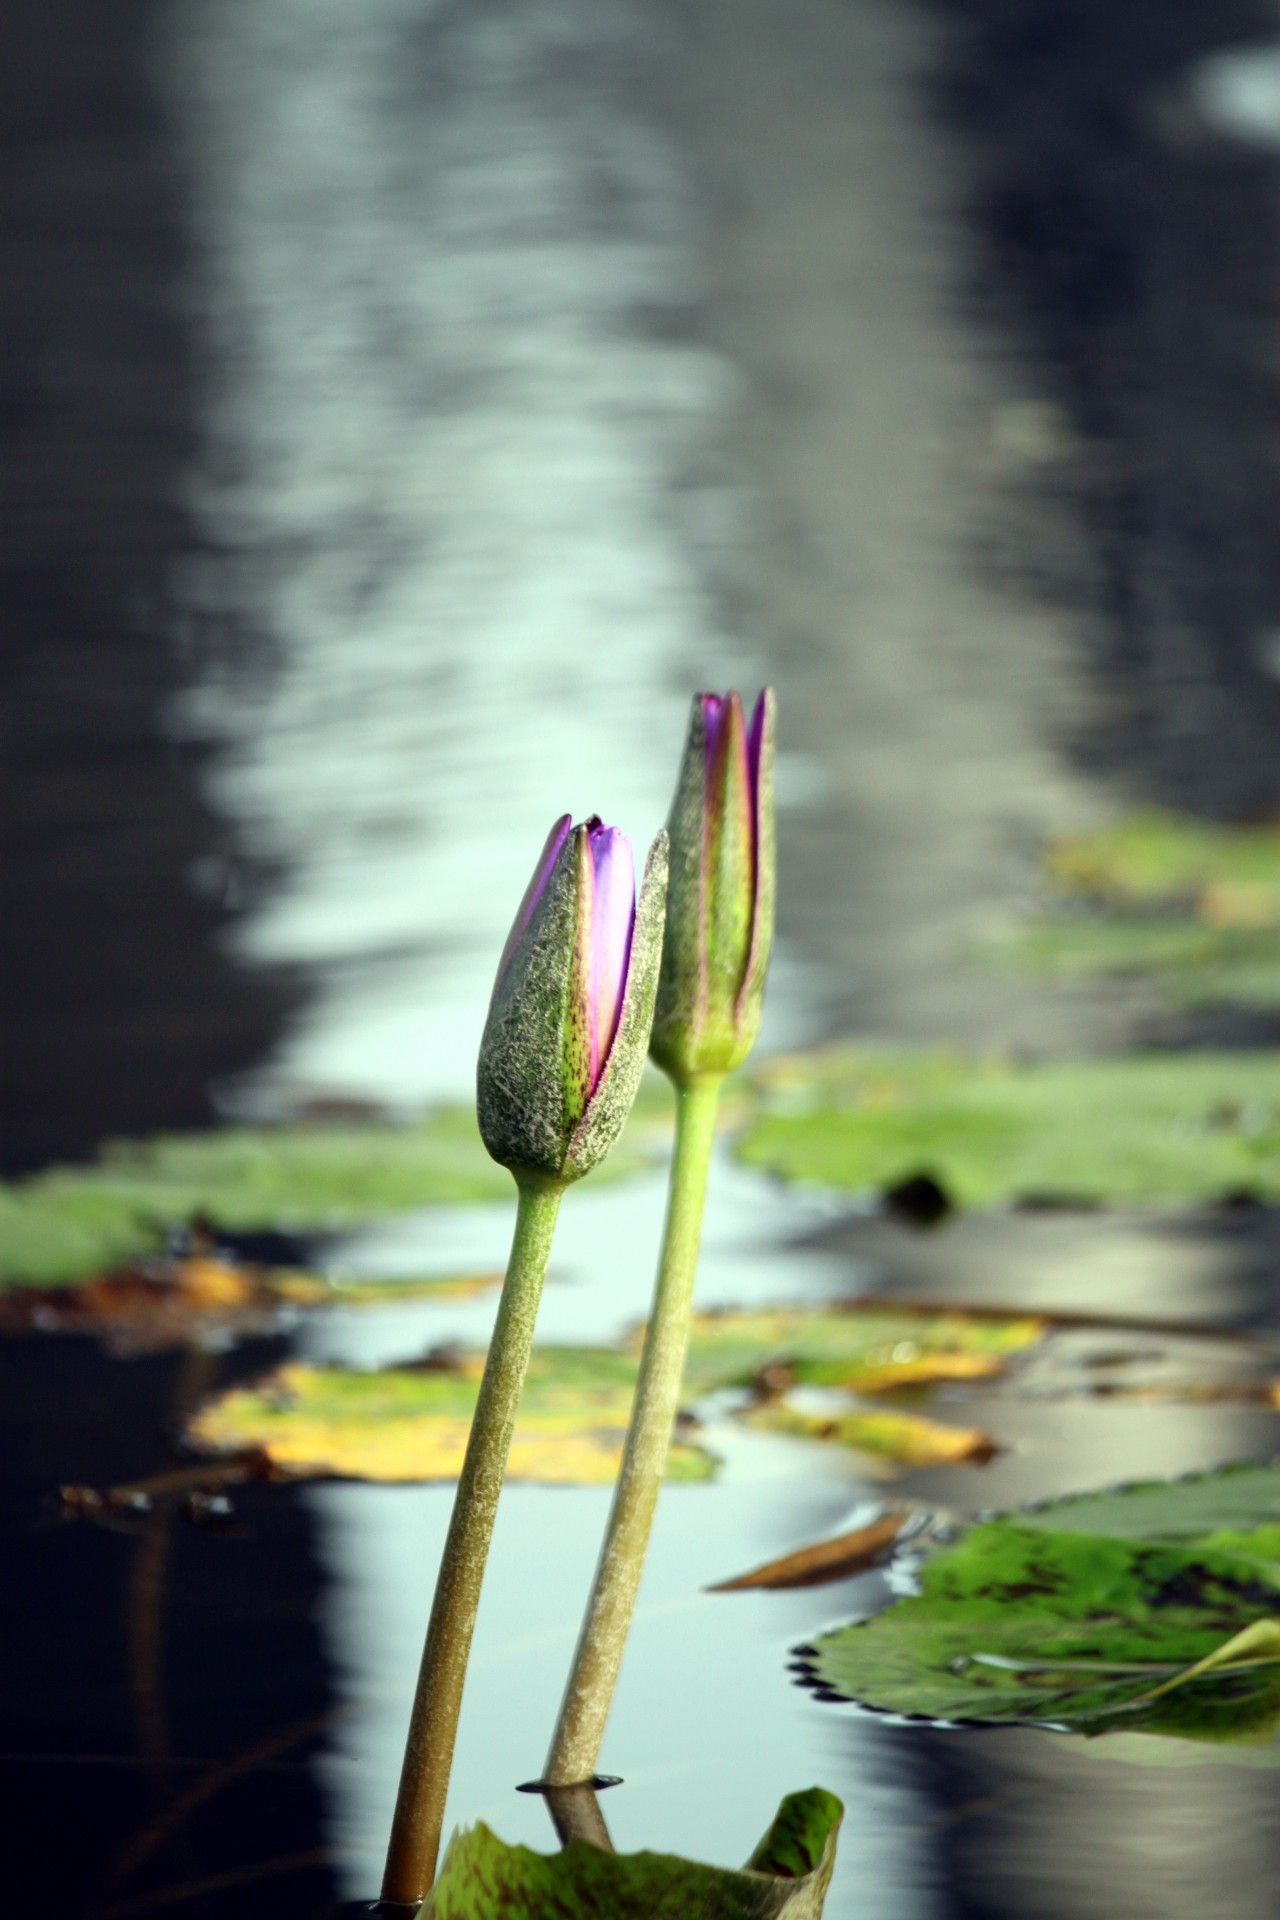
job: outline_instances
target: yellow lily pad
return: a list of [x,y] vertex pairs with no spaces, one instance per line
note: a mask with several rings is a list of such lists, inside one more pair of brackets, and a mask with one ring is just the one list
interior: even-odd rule
[[[208,1403],[191,1421],[187,1435],[199,1447],[216,1453],[259,1447],[283,1471],[306,1477],[329,1475],[387,1482],[451,1480],[461,1469],[484,1357],[472,1352],[447,1365],[359,1373],[289,1364],[253,1387],[233,1390]],[[635,1361],[612,1350],[546,1347],[533,1353],[510,1453],[508,1476],[518,1480],[565,1484],[610,1484],[617,1474],[636,1376]],[[696,1446],[677,1441],[670,1454],[669,1478],[703,1480],[715,1470],[711,1457]]]
[[708,1313],[694,1316],[685,1377],[686,1393],[703,1393],[715,1387],[753,1384],[766,1370],[776,1370],[795,1383],[843,1387],[862,1393],[990,1377],[1000,1372],[1010,1358],[1033,1347],[1043,1335],[1044,1323],[1034,1316],[999,1318],[967,1315],[962,1311],[925,1314],[896,1312],[889,1306],[833,1305]]
[[979,1428],[955,1428],[918,1415],[852,1408],[828,1413],[816,1413],[796,1407],[784,1398],[747,1410],[743,1417],[750,1426],[773,1433],[833,1443],[913,1467],[953,1464],[983,1464],[999,1450],[989,1435]]

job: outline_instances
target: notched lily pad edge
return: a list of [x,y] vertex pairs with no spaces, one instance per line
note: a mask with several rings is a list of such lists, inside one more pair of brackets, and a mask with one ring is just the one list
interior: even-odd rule
[[[887,1555],[887,1569],[895,1572],[907,1590],[893,1593],[883,1604],[819,1628],[809,1639],[792,1647],[786,1668],[796,1686],[810,1693],[818,1704],[850,1708],[856,1716],[866,1715],[888,1725],[922,1726],[941,1731],[974,1732],[1006,1732],[1017,1728],[1054,1734],[1075,1744],[1092,1746],[1103,1740],[1155,1740],[1157,1745],[1188,1746],[1174,1736],[1106,1728],[1086,1729],[1061,1720],[1034,1717],[1002,1722],[970,1716],[938,1716],[878,1706],[837,1690],[816,1668],[823,1655],[817,1642],[831,1635],[868,1627],[901,1600],[919,1594],[918,1573],[926,1558],[953,1546],[968,1528],[1010,1521],[1105,1498],[1200,1484],[1270,1469],[1280,1473],[1279,1454],[1268,1461],[1238,1460],[1163,1478],[1150,1478],[1111,1482],[1104,1487],[1028,1500],[1011,1509],[980,1508],[969,1521],[946,1520],[935,1528],[922,1527],[903,1535]],[[1207,1746],[1182,1759],[1181,1764],[1208,1764],[1211,1760],[1236,1757]],[[1257,1748],[1242,1747],[1243,1764],[1280,1766],[1280,1748],[1267,1760]]]

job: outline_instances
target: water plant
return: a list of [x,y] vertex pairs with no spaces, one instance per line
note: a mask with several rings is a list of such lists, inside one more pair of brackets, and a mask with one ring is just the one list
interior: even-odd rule
[[769,688],[759,694],[749,727],[738,695],[696,694],[669,824],[671,850],[666,931],[650,1051],[677,1091],[677,1127],[657,1281],[640,1363],[634,1407],[600,1559],[545,1770],[547,1784],[566,1787],[593,1777],[627,1635],[669,1448],[687,1343],[704,1200],[720,1090],[725,1076],[745,1061],[756,1039],[773,930],[775,875],[773,796],[774,696]]
[[558,1209],[565,1189],[605,1157],[620,1132],[640,1082],[653,1017],[667,880],[667,837],[661,832],[650,849],[638,902],[630,842],[595,817],[574,828],[566,814],[551,829],[501,957],[479,1055],[476,1101],[483,1140],[492,1158],[512,1172],[517,1188],[517,1215],[512,1248],[443,1553],[411,1717],[382,1890],[384,1901],[409,1906],[423,1898],[434,1874],[466,1668],[487,1555]]

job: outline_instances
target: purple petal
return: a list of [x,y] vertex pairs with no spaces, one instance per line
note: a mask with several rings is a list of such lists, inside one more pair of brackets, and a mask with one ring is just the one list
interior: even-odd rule
[[592,1037],[590,1075],[592,1093],[606,1064],[619,1021],[628,972],[635,913],[634,858],[630,840],[618,830],[597,821],[589,824],[589,838],[594,870],[592,937]]
[[753,815],[758,811],[759,778],[766,703],[766,690],[762,690],[757,699],[753,712],[748,735],[748,752],[749,780],[752,799]]
[[560,817],[552,827],[520,905],[500,958],[496,979],[501,979],[522,936],[530,922],[545,888],[555,863],[571,829],[571,815],[566,814]]
[[705,750],[705,764],[709,767],[714,754],[727,704],[727,697],[704,692],[698,696],[701,702],[706,731]]

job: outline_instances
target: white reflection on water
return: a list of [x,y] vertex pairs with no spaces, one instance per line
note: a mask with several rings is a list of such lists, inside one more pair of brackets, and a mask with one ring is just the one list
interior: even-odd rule
[[[597,810],[644,840],[663,819],[692,687],[759,681],[755,665],[720,627],[707,579],[715,549],[738,538],[735,501],[715,483],[713,448],[732,377],[720,358],[680,336],[698,289],[686,177],[666,136],[639,107],[645,62],[660,53],[650,8],[554,0],[513,8],[347,0],[188,0],[176,12],[169,75],[187,154],[209,360],[207,444],[192,490],[209,551],[181,581],[193,642],[221,618],[253,641],[252,666],[204,645],[195,689],[170,724],[214,742],[213,798],[249,850],[282,861],[286,876],[243,933],[249,958],[304,963],[317,981],[311,1010],[245,1101],[289,1083],[410,1103],[467,1089],[495,955],[549,819]],[[774,1478],[721,1490],[679,1489],[665,1501],[630,1663],[649,1683],[622,1689],[610,1751],[633,1783],[609,1810],[622,1845],[665,1845],[728,1861],[745,1859],[783,1791],[838,1773],[831,1726],[788,1683],[784,1647],[810,1613],[787,1596],[752,1597],[727,1636],[725,1605],[698,1587],[837,1520],[853,1498],[847,1475],[763,1446],[753,1456]],[[375,1886],[450,1488],[311,1490],[327,1584],[323,1626],[349,1718],[326,1765],[333,1831],[356,1897]],[[513,1489],[503,1504],[469,1688],[450,1817],[489,1816],[507,1837],[551,1840],[543,1807],[508,1790],[540,1765],[603,1522],[607,1491]],[[607,1339],[646,1311],[663,1182],[571,1196],[541,1323],[542,1338]],[[821,1202],[777,1210],[764,1183],[722,1168],[708,1225],[704,1298],[761,1298],[825,1289],[825,1268],[780,1253],[785,1232],[817,1221]],[[302,1336],[308,1355],[372,1365],[448,1337],[485,1339],[494,1300],[331,1317]],[[438,1210],[348,1250],[362,1272],[502,1265],[511,1209]],[[787,1002],[785,955],[772,1000]]]
[[209,354],[206,451],[193,478],[194,507],[209,548],[180,583],[193,631],[221,617],[254,639],[252,672],[215,653],[172,725],[216,742],[213,796],[249,851],[283,860],[287,876],[244,929],[247,954],[314,970],[316,1000],[267,1073],[279,1081],[409,1102],[467,1088],[494,959],[546,828],[559,811],[599,812],[643,842],[663,820],[692,687],[758,680],[755,665],[719,624],[707,578],[713,550],[737,538],[736,503],[715,479],[712,449],[732,380],[726,361],[682,334],[700,280],[690,230],[691,189],[671,144],[638,104],[646,67],[663,49],[650,8],[551,0],[516,8],[348,0],[186,0],[169,65],[204,278],[194,295]]

